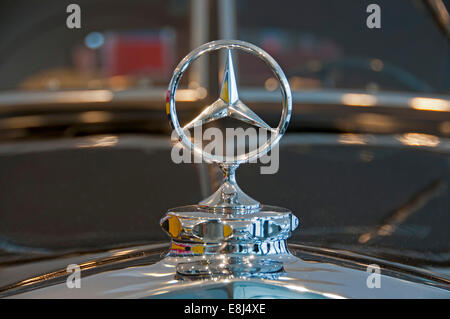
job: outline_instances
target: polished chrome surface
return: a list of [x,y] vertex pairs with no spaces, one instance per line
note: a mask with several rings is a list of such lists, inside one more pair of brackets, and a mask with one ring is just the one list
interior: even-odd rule
[[289,255],[286,240],[298,226],[298,219],[288,210],[270,206],[263,206],[257,211],[245,214],[213,213],[197,205],[179,207],[168,211],[168,215],[161,220],[161,226],[172,239],[168,256],[174,257],[189,257],[188,261],[181,262],[177,267],[177,274],[190,276],[194,275],[205,276],[207,272],[212,276],[222,275],[226,273],[254,276],[261,276],[278,272],[283,267],[271,257],[282,255]]
[[[63,270],[58,273],[48,274],[26,280],[7,291],[2,292],[2,297],[19,298],[234,298],[359,298],[448,298],[450,286],[437,278],[427,278],[426,274],[417,269],[403,269],[401,266],[355,254],[350,254],[340,251],[295,245],[290,249],[297,257],[287,254],[282,254],[272,258],[270,263],[258,262],[257,267],[266,268],[266,272],[257,271],[250,275],[251,268],[245,262],[239,263],[240,267],[225,267],[222,273],[211,276],[208,272],[208,263],[203,261],[203,274],[195,276],[181,276],[179,270],[189,271],[190,263],[198,259],[208,260],[204,257],[167,257],[157,262],[149,261],[135,265],[122,266],[117,269],[106,268],[109,264],[101,259],[82,264],[81,281],[81,289],[69,289],[66,284],[67,273]],[[366,284],[368,274],[365,270],[368,265],[376,263],[381,265],[381,288],[369,289]],[[165,250],[161,250],[151,253],[157,257]],[[126,249],[119,254],[126,260]],[[47,278],[53,278],[58,281],[49,283]],[[129,248],[134,254],[139,251]]]
[[[240,242],[244,240],[261,241],[279,239],[287,239],[292,231],[296,229],[298,225],[298,220],[289,210],[277,207],[263,205],[260,210],[249,214],[228,214],[212,213],[196,205],[181,207],[169,210],[167,216],[161,220],[163,227],[173,238],[185,241],[190,240],[194,242],[222,243],[225,240],[232,242],[236,241]],[[217,232],[217,225],[223,225],[223,230]],[[170,226],[167,221],[171,222]],[[208,228],[212,225],[212,229]]]
[[221,167],[223,175],[223,179],[222,183],[216,192],[215,192],[210,196],[199,203],[199,206],[216,212],[241,213],[251,212],[260,208],[260,203],[243,192],[238,185],[236,181],[235,172],[239,165],[226,165],[222,164],[218,166]]

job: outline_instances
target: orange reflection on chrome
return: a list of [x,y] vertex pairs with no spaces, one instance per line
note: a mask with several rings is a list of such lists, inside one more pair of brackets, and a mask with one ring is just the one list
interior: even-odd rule
[[437,146],[440,142],[440,139],[437,137],[432,135],[420,133],[406,133],[399,137],[397,137],[397,140],[406,145],[413,146],[422,146],[433,147]]
[[89,138],[88,140],[78,144],[77,147],[82,148],[104,147],[110,147],[114,146],[118,143],[119,139],[117,136],[107,135],[109,136],[98,136]]
[[[353,127],[357,129],[367,129],[373,132],[382,133],[386,133],[390,132],[395,129],[397,125],[395,120],[391,116],[372,113],[361,113],[363,114],[358,114],[354,116],[353,121]],[[351,126],[351,123],[347,124]]]
[[108,112],[102,111],[87,111],[89,112],[84,112],[79,115],[80,120],[84,123],[93,123],[106,122],[112,119],[112,114]]
[[339,137],[338,142],[344,144],[356,144],[358,145],[365,144],[367,143],[364,137],[361,135],[350,133],[346,133],[344,134],[340,134]]
[[415,97],[417,98],[412,98],[409,103],[409,104],[412,108],[420,110],[437,111],[443,111],[450,112],[450,101],[448,100],[436,98],[431,98]]
[[369,233],[365,233],[359,236],[361,237],[358,238],[358,242],[363,244],[368,242],[372,237],[372,235],[369,231]]
[[45,122],[45,118],[44,116],[36,115],[32,115],[30,116],[26,116],[14,117],[0,120],[0,129],[6,128],[7,129],[13,129],[31,127],[37,127],[43,125]]
[[133,253],[134,252],[136,252],[136,249],[129,249],[131,250],[126,250],[114,252],[113,251],[112,256],[118,257],[116,256],[121,256]]
[[365,94],[347,93],[348,94],[343,94],[341,98],[341,102],[345,105],[354,106],[372,106],[376,105],[377,101],[377,98],[373,95],[369,94]]
[[97,102],[109,102],[113,100],[114,94],[109,90],[86,90],[82,91],[78,91],[56,92],[52,93],[52,97],[55,102],[72,103],[88,102],[92,103]]

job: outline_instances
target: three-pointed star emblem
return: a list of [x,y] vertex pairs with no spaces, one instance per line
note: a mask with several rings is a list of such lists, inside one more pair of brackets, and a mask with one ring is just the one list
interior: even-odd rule
[[194,119],[183,127],[183,130],[207,123],[225,117],[230,117],[270,131],[275,131],[255,113],[250,109],[239,99],[231,52],[232,51],[228,50],[226,64],[224,72],[222,85],[219,98],[214,102],[208,106]]

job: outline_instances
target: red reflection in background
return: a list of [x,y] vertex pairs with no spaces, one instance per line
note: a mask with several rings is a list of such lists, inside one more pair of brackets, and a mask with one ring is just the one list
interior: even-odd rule
[[109,34],[106,39],[104,54],[105,62],[104,66],[107,74],[111,76],[118,75],[141,74],[146,74],[158,77],[167,77],[173,64],[173,58],[174,46],[171,37],[165,36],[164,33],[143,33],[141,34]]

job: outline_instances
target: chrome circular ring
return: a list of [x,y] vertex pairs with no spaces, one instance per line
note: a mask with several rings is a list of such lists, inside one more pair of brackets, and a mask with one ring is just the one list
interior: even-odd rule
[[[285,132],[290,120],[292,109],[292,95],[288,81],[283,71],[276,61],[266,52],[260,48],[250,43],[237,40],[218,40],[204,44],[192,51],[179,63],[174,72],[168,88],[166,103],[166,111],[182,145],[193,151],[198,155],[203,157],[208,162],[221,163],[229,165],[245,163],[256,159],[266,154],[273,147],[277,144]],[[262,145],[248,153],[242,154],[236,157],[220,156],[205,152],[193,143],[186,135],[178,120],[176,112],[175,94],[182,77],[189,65],[205,53],[215,51],[222,49],[238,49],[256,56],[266,63],[270,67],[280,84],[282,96],[282,103],[283,107],[280,121],[275,131],[267,141]]]

